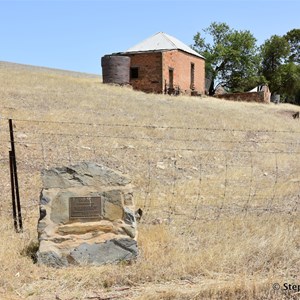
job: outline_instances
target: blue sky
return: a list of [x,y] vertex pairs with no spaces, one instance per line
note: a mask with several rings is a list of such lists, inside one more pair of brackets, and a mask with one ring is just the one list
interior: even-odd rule
[[174,36],[186,44],[191,45],[195,34],[210,25],[213,21],[220,22],[225,22],[231,27],[238,30],[249,30],[258,40],[257,44],[260,45],[274,34],[281,35],[294,28],[300,28],[300,20],[299,16],[300,0],[260,0],[256,1],[244,0],[144,0],[54,0],[50,1],[44,0],[29,1],[25,0],[0,0],[0,61],[7,61],[97,74],[101,72],[100,60],[103,55],[123,51],[156,33],[162,31]]

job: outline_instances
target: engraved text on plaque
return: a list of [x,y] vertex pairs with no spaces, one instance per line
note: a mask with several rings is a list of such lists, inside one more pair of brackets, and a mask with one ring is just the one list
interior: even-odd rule
[[92,221],[101,219],[102,213],[102,208],[101,197],[70,197],[69,200],[69,219],[71,220],[84,221]]

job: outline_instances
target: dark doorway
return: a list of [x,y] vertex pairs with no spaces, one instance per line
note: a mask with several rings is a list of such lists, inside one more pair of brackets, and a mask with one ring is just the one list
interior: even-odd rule
[[190,81],[191,79],[190,85],[190,89],[193,90],[195,89],[195,67],[194,63],[191,63],[191,68]]
[[169,69],[169,93],[172,93],[174,89],[174,69],[170,68]]

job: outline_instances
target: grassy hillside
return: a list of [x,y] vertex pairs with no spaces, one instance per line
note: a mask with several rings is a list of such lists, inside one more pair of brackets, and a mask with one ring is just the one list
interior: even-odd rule
[[[123,87],[103,85],[97,76],[0,62],[0,185],[1,191],[0,218],[0,231],[2,242],[0,246],[0,262],[1,268],[0,299],[257,299],[290,299],[295,291],[273,291],[272,284],[300,284],[299,238],[300,146],[300,122],[291,117],[300,107],[284,104],[273,104],[239,103],[206,97],[175,97],[142,93]],[[41,188],[40,170],[55,165],[75,163],[81,160],[92,160],[127,173],[134,182],[136,206],[143,208],[145,214],[139,226],[140,257],[135,263],[109,266],[55,269],[35,265],[31,259],[37,244],[38,199]],[[24,233],[14,233],[11,214],[11,197],[7,154],[9,147],[8,117],[14,119],[22,207],[24,219]]]

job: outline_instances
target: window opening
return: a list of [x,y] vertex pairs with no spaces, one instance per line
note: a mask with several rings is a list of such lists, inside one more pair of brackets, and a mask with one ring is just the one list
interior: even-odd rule
[[137,67],[131,67],[130,70],[130,78],[133,79],[137,79],[139,76],[139,68]]

